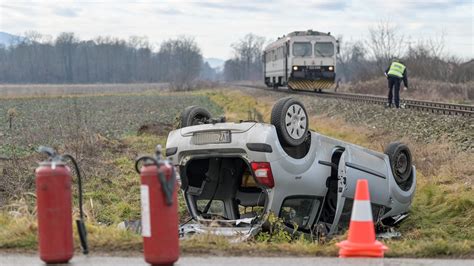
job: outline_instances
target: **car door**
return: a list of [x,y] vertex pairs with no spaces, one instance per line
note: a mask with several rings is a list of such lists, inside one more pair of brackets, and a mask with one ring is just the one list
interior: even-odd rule
[[355,194],[356,184],[358,179],[367,179],[369,184],[369,190],[372,204],[380,205],[384,205],[388,204],[390,200],[389,195],[388,168],[384,159],[384,155],[355,146],[348,146],[343,156],[344,158],[344,163],[343,167],[345,168],[346,183],[343,195],[347,198],[353,199]]
[[347,146],[341,157],[338,166],[338,190],[336,211],[334,220],[329,233],[331,235],[336,233],[340,225],[349,222],[350,214],[355,193],[356,185],[358,179],[367,179],[369,183],[369,189],[372,206],[383,206],[388,205],[390,201],[387,169],[383,156],[359,147]]

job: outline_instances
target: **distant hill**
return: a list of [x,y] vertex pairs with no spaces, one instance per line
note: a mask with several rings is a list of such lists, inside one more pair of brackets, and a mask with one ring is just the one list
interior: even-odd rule
[[225,60],[224,60],[217,58],[204,58],[204,61],[208,63],[212,68],[218,69],[222,69],[224,65]]
[[22,37],[14,35],[4,32],[0,32],[0,45],[9,46],[12,44],[16,44],[18,41],[22,39]]

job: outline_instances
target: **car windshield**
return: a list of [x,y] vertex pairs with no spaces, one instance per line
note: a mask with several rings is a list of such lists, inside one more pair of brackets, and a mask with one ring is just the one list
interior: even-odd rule
[[320,42],[315,44],[315,56],[318,57],[330,57],[334,55],[334,44],[331,42]]
[[297,42],[293,43],[293,54],[294,56],[303,57],[307,57],[312,55],[311,48],[311,43],[309,42]]

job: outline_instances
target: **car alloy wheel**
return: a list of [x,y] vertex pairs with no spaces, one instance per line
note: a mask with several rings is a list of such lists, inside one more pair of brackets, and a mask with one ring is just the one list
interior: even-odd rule
[[304,106],[301,102],[291,97],[285,97],[276,102],[272,109],[271,118],[271,124],[275,126],[280,142],[284,146],[295,147],[302,144],[307,138],[309,131],[308,116]]
[[301,106],[297,104],[293,104],[288,109],[286,113],[285,119],[286,129],[287,133],[293,138],[295,139],[299,139],[305,134],[307,130],[306,126],[307,126],[306,120],[307,120],[306,114],[303,110]]

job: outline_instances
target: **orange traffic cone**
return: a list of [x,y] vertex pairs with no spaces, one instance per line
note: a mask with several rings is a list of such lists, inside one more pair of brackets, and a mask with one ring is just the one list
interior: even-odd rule
[[375,239],[375,232],[372,214],[370,202],[370,198],[368,185],[368,181],[365,179],[359,179],[357,183],[354,203],[353,205],[350,224],[349,228],[348,239],[336,244],[340,248],[339,253],[339,257],[343,258],[352,257],[384,257],[384,251],[388,249],[387,247]]

